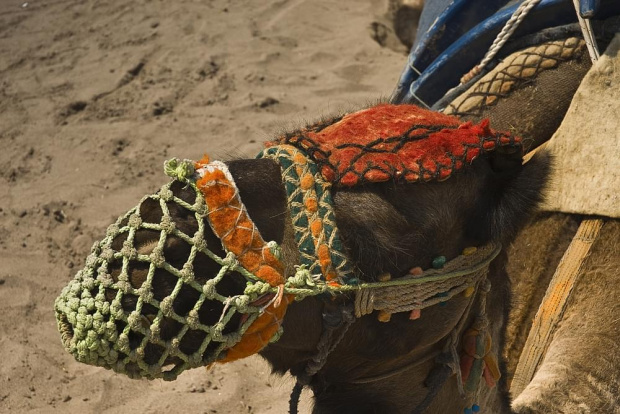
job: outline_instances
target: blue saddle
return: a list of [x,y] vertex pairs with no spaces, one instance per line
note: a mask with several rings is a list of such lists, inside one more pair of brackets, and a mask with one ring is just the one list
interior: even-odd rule
[[[391,97],[393,103],[413,103],[440,109],[446,104],[445,94],[459,85],[460,78],[481,61],[497,35],[523,0],[427,0],[420,18],[416,40],[409,55],[407,64]],[[572,0],[543,0],[532,9],[515,31],[498,56],[504,56],[514,50],[564,35],[581,33],[577,21],[577,16]],[[598,21],[620,15],[620,0],[580,0],[580,13],[582,17]],[[450,93],[450,97],[456,96],[469,85],[464,85]]]

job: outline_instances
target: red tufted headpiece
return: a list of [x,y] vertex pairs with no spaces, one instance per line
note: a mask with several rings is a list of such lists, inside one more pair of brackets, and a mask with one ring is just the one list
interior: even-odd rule
[[348,187],[367,182],[383,182],[391,179],[415,182],[447,179],[456,171],[460,170],[481,154],[493,150],[499,146],[522,146],[521,139],[506,133],[496,132],[490,128],[487,119],[476,125],[470,122],[462,123],[456,118],[410,105],[381,104],[374,107],[316,124],[281,137],[266,145],[291,144],[305,151],[318,164],[325,179],[335,184]]

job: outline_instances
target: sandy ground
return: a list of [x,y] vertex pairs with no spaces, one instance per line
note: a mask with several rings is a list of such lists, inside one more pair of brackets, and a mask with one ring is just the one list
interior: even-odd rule
[[[390,94],[405,61],[404,48],[382,48],[373,38],[372,31],[388,6],[381,0],[160,1],[156,0],[0,0],[0,324],[0,412],[118,413],[123,412],[285,413],[291,381],[270,376],[267,365],[257,357],[219,367],[208,373],[201,369],[189,371],[173,383],[134,381],[98,368],[78,364],[62,348],[53,313],[53,300],[82,263],[93,242],[101,237],[108,224],[165,181],[162,162],[169,157],[198,158],[206,151],[213,157],[253,156],[265,141],[281,130],[342,109],[355,108]],[[303,409],[309,411],[307,395]]]

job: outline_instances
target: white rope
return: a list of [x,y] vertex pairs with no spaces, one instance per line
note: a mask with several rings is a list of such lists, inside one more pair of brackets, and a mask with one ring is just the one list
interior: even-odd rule
[[511,36],[533,7],[537,5],[542,0],[524,0],[506,23],[500,32],[497,36],[482,60],[482,61],[461,78],[461,84],[466,83],[480,73],[485,66],[491,61]]

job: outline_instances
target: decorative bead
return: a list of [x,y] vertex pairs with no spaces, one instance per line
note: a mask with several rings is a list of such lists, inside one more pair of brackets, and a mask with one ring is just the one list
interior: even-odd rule
[[460,253],[464,256],[470,256],[478,251],[478,248],[476,247],[467,247],[463,249],[463,253]]
[[472,409],[468,407],[469,408],[465,408],[464,410],[464,414],[473,414],[473,410]]
[[467,247],[462,251],[462,255],[464,255],[466,256],[474,254],[477,250],[477,247]]
[[392,279],[391,274],[386,272],[387,273],[383,273],[378,276],[378,281],[382,282],[386,282]]
[[432,267],[435,269],[439,269],[443,268],[446,262],[446,257],[444,256],[439,256],[432,260]]
[[476,404],[475,403],[472,407],[472,412],[476,413],[480,411],[480,406]]
[[476,289],[472,286],[469,286],[464,290],[463,295],[466,298],[468,298],[472,296],[475,290]]
[[413,309],[410,314],[409,319],[412,320],[416,320],[420,318],[421,316],[421,309]]
[[389,322],[391,318],[391,313],[384,311],[379,311],[377,318],[379,322]]
[[414,276],[419,276],[423,274],[423,272],[422,268],[418,266],[419,267],[415,267],[409,270],[409,274],[413,275]]
[[448,292],[441,292],[436,295],[437,298],[445,298],[447,299],[443,299],[439,304],[441,306],[446,306],[449,299],[448,296]]

